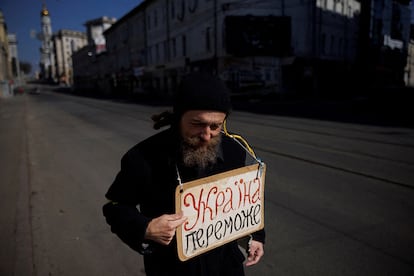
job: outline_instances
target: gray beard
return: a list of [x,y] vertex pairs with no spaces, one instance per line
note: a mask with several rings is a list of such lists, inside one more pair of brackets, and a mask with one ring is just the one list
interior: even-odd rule
[[181,144],[182,152],[182,158],[183,164],[187,167],[199,167],[203,169],[207,167],[216,163],[220,141],[222,140],[220,135],[211,139],[210,144],[206,147],[196,147],[199,142],[199,138],[197,137],[193,138],[189,138],[183,139]]

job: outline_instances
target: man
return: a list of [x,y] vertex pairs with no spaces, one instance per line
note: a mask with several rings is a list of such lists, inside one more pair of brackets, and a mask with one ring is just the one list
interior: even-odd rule
[[[178,259],[175,229],[187,220],[181,213],[175,213],[175,191],[179,177],[185,182],[245,166],[246,152],[241,146],[221,132],[223,124],[231,109],[229,92],[222,81],[212,76],[199,73],[193,73],[184,78],[175,97],[172,113],[167,112],[154,117],[156,129],[170,124],[169,128],[137,144],[124,155],[121,161],[121,169],[105,196],[111,201],[103,206],[103,212],[112,231],[129,246],[143,255],[146,274],[151,275],[239,276],[244,275],[243,263],[245,259],[236,241],[231,242],[183,262]],[[264,230],[253,233],[248,252],[248,259],[244,265],[248,266],[256,264],[263,255]]]

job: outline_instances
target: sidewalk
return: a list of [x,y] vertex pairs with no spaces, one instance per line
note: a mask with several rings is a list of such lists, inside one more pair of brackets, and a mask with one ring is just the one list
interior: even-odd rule
[[29,206],[30,195],[29,188],[30,182],[28,168],[25,121],[25,95],[21,95],[0,100],[0,175],[1,179],[0,184],[0,193],[2,197],[0,204],[0,233],[1,237],[0,242],[0,275],[33,275],[32,247]]

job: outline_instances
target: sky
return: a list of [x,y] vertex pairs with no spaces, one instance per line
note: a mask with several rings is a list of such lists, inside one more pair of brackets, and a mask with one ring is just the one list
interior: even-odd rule
[[0,0],[0,8],[6,21],[8,33],[16,34],[18,43],[18,57],[21,62],[27,62],[32,64],[32,72],[39,70],[40,53],[39,49],[41,45],[40,41],[36,37],[32,37],[31,33],[39,33],[41,30],[40,11],[44,2],[50,14],[52,26],[52,32],[55,33],[61,29],[65,29],[86,32],[84,23],[90,20],[99,18],[103,16],[119,19],[139,4],[141,0]]

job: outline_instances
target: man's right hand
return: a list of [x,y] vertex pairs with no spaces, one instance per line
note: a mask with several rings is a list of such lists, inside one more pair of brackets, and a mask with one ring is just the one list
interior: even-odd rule
[[181,214],[174,214],[166,215],[168,214],[155,218],[150,221],[147,227],[145,235],[145,239],[148,239],[164,245],[168,245],[172,240],[175,234],[176,228],[186,221],[188,217],[185,217]]

